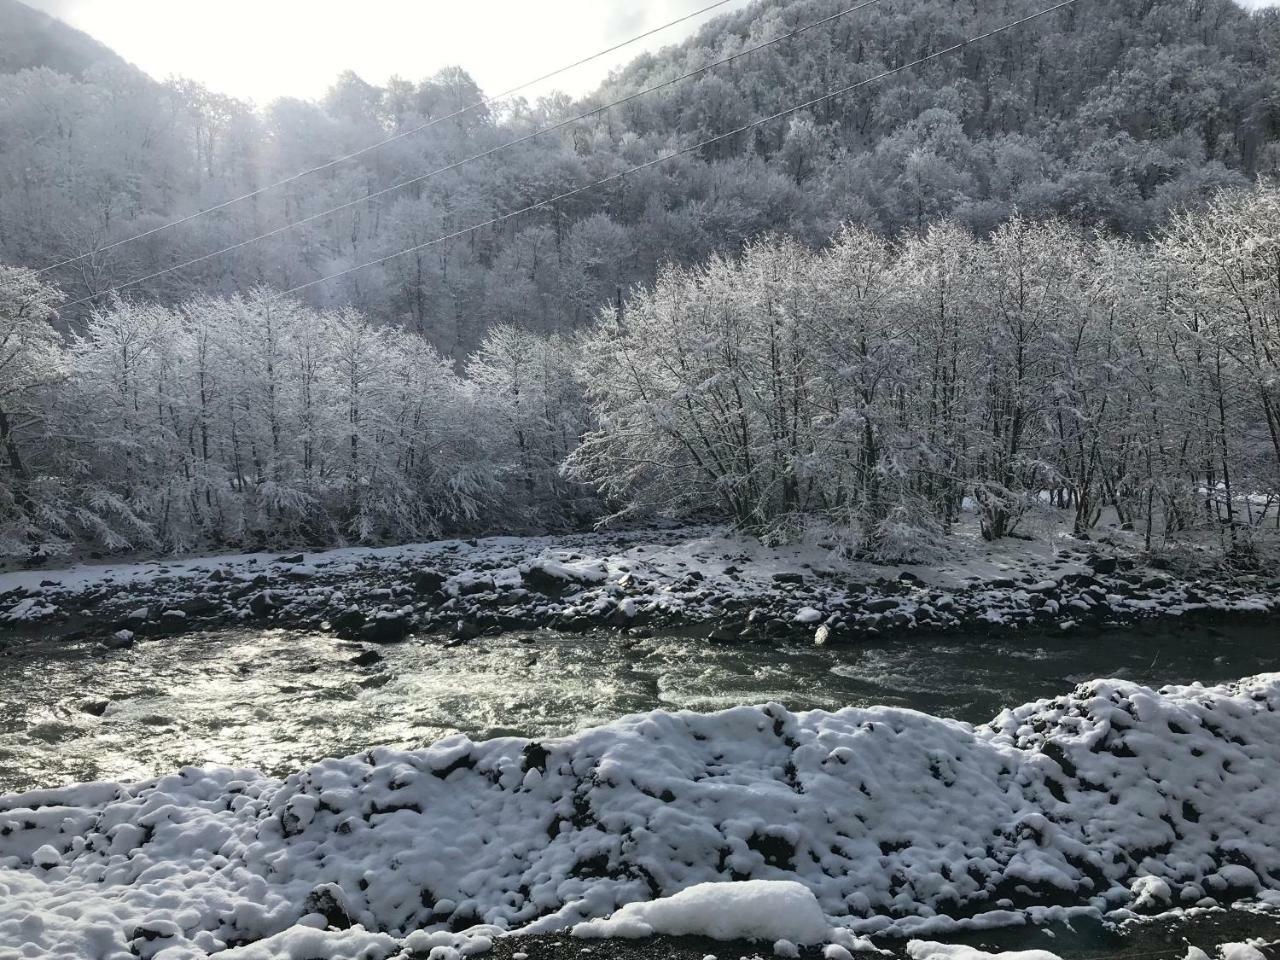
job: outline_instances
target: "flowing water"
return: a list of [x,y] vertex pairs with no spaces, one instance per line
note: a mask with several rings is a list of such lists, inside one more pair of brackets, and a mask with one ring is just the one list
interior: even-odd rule
[[555,736],[652,708],[707,710],[776,700],[793,709],[894,704],[979,724],[1005,707],[1064,692],[1088,678],[1118,677],[1156,685],[1197,680],[1207,684],[1280,669],[1275,621],[1213,627],[1192,623],[1166,623],[1084,637],[1063,633],[994,638],[924,637],[827,648],[796,645],[715,645],[696,637],[662,637],[645,640],[560,635],[543,631],[512,634],[450,649],[430,640],[377,649],[383,660],[365,667],[350,663],[364,648],[322,634],[235,629],[141,642],[129,651],[103,652],[85,644],[21,643],[0,652],[0,794],[94,780],[139,780],[197,763],[248,767],[281,776],[323,757],[348,755],[377,744],[416,748],[457,731],[478,739],[502,735]]

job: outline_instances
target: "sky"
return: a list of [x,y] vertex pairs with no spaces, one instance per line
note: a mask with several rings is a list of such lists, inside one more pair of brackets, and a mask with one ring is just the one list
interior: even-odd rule
[[[320,98],[342,70],[351,69],[371,83],[380,84],[394,74],[417,80],[455,63],[468,70],[489,96],[498,93],[711,4],[715,0],[360,0],[220,0],[206,4],[184,0],[23,0],[93,36],[159,80],[178,74],[198,80],[214,90],[263,104],[281,96]],[[612,68],[623,64],[645,49],[656,49],[684,38],[720,12],[747,6],[748,0],[730,0],[722,7],[563,76],[525,95],[535,96],[555,88],[578,94],[592,89]]]
[[[280,96],[319,98],[342,70],[351,69],[368,81],[379,85],[395,74],[418,80],[448,65],[462,65],[491,96],[704,7],[715,0],[359,0],[221,0],[205,3],[188,0],[24,0],[90,34],[159,80],[180,74],[200,81],[213,90],[264,104]],[[718,13],[747,6],[748,0],[727,0],[724,6],[526,92],[530,98],[555,88],[579,95],[590,90],[612,69],[641,52],[683,39]],[[1238,0],[1248,8],[1280,4],[1280,0]]]

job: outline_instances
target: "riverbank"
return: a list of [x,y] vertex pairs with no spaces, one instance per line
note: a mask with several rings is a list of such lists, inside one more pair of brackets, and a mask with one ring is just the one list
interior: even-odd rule
[[0,946],[28,956],[413,957],[458,958],[487,952],[512,932],[564,942],[608,956],[597,936],[686,935],[763,938],[762,952],[791,957],[797,947],[822,948],[825,960],[881,949],[880,943],[992,937],[998,928],[1194,915],[1231,904],[1269,914],[1280,906],[1280,673],[1214,686],[1147,687],[1122,681],[1092,681],[1056,697],[1006,710],[980,727],[891,707],[794,714],[775,704],[706,714],[653,712],[548,740],[446,738],[423,750],[376,749],[275,779],[247,770],[193,767],[142,784],[99,783],[0,797]]
[[1143,555],[1131,536],[1114,530],[1092,540],[1076,539],[1051,526],[1039,539],[985,543],[972,531],[959,531],[951,556],[934,564],[874,564],[845,559],[832,542],[771,547],[714,527],[546,537],[450,541],[383,549],[356,548],[293,555],[257,554],[0,573],[0,636],[89,636],[120,647],[138,638],[234,624],[332,630],[345,638],[385,644],[420,635],[457,643],[508,630],[548,627],[566,631],[612,628],[642,635],[649,630],[698,629],[719,643],[794,637],[829,642],[921,630],[1001,630],[1033,624],[1067,630],[1181,615],[1263,615],[1280,611],[1280,577],[1269,571],[1229,569],[1214,552],[1188,550],[1176,559]]

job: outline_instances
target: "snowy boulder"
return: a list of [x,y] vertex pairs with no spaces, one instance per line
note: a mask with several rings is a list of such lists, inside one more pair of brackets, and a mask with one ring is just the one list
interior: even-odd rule
[[268,589],[254,595],[249,602],[249,610],[256,618],[264,618],[268,616],[279,606],[275,594]]
[[104,641],[104,645],[109,649],[129,649],[134,645],[135,639],[135,634],[131,631],[127,629],[122,629],[117,631]]
[[307,896],[303,909],[306,913],[322,916],[326,925],[339,929],[346,929],[352,926],[351,909],[347,898],[339,886],[331,882],[317,887]]
[[1222,960],[1266,960],[1266,955],[1257,947],[1262,945],[1261,940],[1252,942],[1241,942],[1221,944],[1218,949],[1218,954]]
[[454,576],[448,582],[446,588],[448,592],[456,596],[473,596],[486,593],[493,593],[498,589],[494,578],[481,573],[468,572]]
[[1133,897],[1133,910],[1138,911],[1159,911],[1168,907],[1172,899],[1171,889],[1167,882],[1159,878],[1151,876],[1143,876],[1136,879],[1130,886],[1131,893]]
[[61,855],[52,845],[46,844],[38,848],[32,855],[32,863],[35,867],[46,870],[51,869],[61,864]]
[[[89,784],[0,799],[0,956],[16,952],[31,940],[25,917],[51,918],[35,957],[127,956],[127,941],[97,942],[104,920],[116,932],[150,922],[160,901],[192,943],[247,941],[267,960],[270,937],[312,944],[298,956],[355,956],[315,937],[347,917],[361,936],[430,936],[479,923],[539,935],[582,925],[582,936],[673,931],[790,942],[839,942],[838,934],[919,935],[936,918],[976,918],[988,925],[1018,923],[1042,906],[1109,910],[1230,899],[1259,884],[1265,897],[1280,894],[1280,809],[1273,798],[1280,773],[1280,673],[1214,686],[1168,686],[1155,690],[1120,680],[1092,681],[1060,696],[1009,709],[979,727],[890,707],[792,713],[777,704],[707,713],[653,711],[561,738],[532,741],[506,736],[478,743],[456,735],[419,751],[379,747],[349,758],[323,761],[281,780],[246,771],[191,767],[171,776],[133,785]],[[164,946],[176,955],[197,955],[181,940]]]
[[703,936],[718,940],[738,940],[789,941],[794,944],[817,944],[829,938],[830,926],[817,899],[809,888],[795,881],[752,880],[748,881],[696,884],[672,896],[647,902],[628,904],[606,919],[580,923],[573,927],[572,935],[582,938],[640,938],[658,934],[674,936]]
[[1042,950],[1032,950],[991,953],[960,944],[946,944],[929,941],[913,940],[907,944],[907,953],[911,960],[1061,960],[1056,954]]
[[602,562],[563,563],[548,559],[539,559],[521,569],[522,582],[526,588],[551,597],[557,597],[571,590],[602,583],[607,579],[607,570]]

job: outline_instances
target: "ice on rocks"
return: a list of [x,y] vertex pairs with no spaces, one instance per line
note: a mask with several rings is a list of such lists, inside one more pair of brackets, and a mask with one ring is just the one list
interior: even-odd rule
[[[327,760],[281,780],[242,770],[190,768],[141,784],[91,784],[0,798],[0,953],[36,957],[348,956],[324,938],[367,938],[368,956],[393,956],[412,938],[465,935],[467,940],[431,943],[438,960],[506,932],[674,929],[682,924],[742,929],[748,919],[765,942],[836,943],[850,950],[866,934],[934,936],[949,923],[977,928],[1024,921],[1035,911],[1069,906],[1101,915],[1248,896],[1271,897],[1280,889],[1280,673],[1213,687],[1173,686],[1155,690],[1120,680],[1091,681],[1064,695],[1011,709],[979,727],[892,707],[792,714],[780,706],[741,707],[714,714],[651,712],[556,740],[498,739],[479,744],[458,735],[416,752],[378,748],[351,758]],[[768,928],[779,897],[788,903],[787,929]]]

